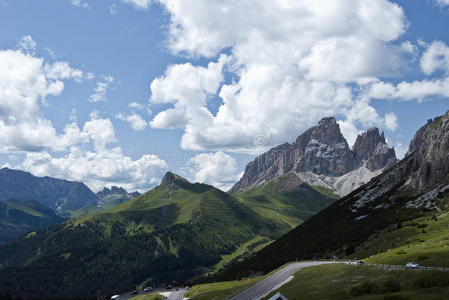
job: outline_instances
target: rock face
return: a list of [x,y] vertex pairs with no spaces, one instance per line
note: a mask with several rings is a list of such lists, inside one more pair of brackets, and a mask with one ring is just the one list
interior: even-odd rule
[[449,111],[446,114],[429,122],[419,130],[411,142],[407,155],[413,156],[413,163],[416,171],[412,173],[410,180],[410,184],[417,189],[426,191],[438,185],[446,179],[449,173]]
[[106,187],[102,190],[96,193],[96,195],[103,201],[100,201],[100,205],[103,207],[109,207],[120,204],[126,201],[137,197],[141,195],[140,193],[136,191],[131,193],[129,193],[124,189],[121,187],[113,186],[110,188]]
[[371,171],[378,170],[382,168],[392,166],[396,162],[396,158],[394,149],[388,147],[385,140],[384,134],[379,135],[379,130],[376,128],[372,128],[358,136],[353,148],[354,153],[357,161],[359,162],[363,162],[366,167]]
[[395,151],[386,144],[384,135],[379,133],[378,128],[372,128],[358,137],[353,150],[350,149],[348,144],[341,132],[338,124],[333,117],[321,119],[317,126],[312,127],[297,138],[293,144],[286,143],[276,147],[261,155],[247,165],[243,177],[233,187],[230,192],[242,191],[287,173],[294,172],[302,178],[313,178],[314,182],[323,181],[320,185],[333,187],[341,194],[346,194],[355,189],[363,183],[346,176],[344,182],[340,181],[338,186],[344,186],[344,191],[333,185],[339,178],[362,167],[368,171],[363,173],[363,178],[374,176],[376,171],[392,165],[396,162]]
[[100,199],[84,184],[79,182],[75,182],[47,177],[36,177],[29,173],[22,171],[5,168],[0,169],[0,201],[15,200],[23,202],[30,200],[34,200],[39,202],[52,209],[60,214],[64,214],[65,211],[76,210],[81,208],[89,204],[91,205],[98,206]]

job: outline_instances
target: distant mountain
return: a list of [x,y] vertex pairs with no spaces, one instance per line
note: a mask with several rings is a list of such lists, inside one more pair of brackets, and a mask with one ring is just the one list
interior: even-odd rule
[[101,207],[105,208],[109,208],[122,203],[129,200],[137,197],[141,195],[140,193],[136,191],[131,193],[129,193],[124,189],[121,187],[113,186],[110,188],[106,187],[102,190],[96,193],[97,194],[95,195],[101,199],[100,204]]
[[[394,258],[403,263],[406,259],[423,260],[429,259],[440,265],[449,266],[449,253],[447,239],[447,209],[449,205],[449,111],[443,116],[430,121],[417,132],[410,144],[408,153],[404,159],[352,193],[331,205],[259,252],[249,260],[230,269],[221,275],[221,279],[240,277],[259,271],[269,271],[289,261],[296,259],[306,259],[338,256],[365,257],[384,252],[383,259],[393,259],[394,254],[387,249],[403,246],[395,251],[404,258]],[[427,231],[432,233],[427,236]]]
[[75,182],[47,177],[37,177],[27,172],[16,170],[12,170],[8,168],[0,169],[0,201],[16,200],[22,202],[34,200],[50,208],[58,214],[64,216],[68,216],[72,212],[89,205],[98,206],[100,199],[84,184],[79,182]]
[[10,201],[0,201],[0,243],[16,238],[28,232],[65,221],[64,219],[58,216],[49,208],[38,202],[33,200],[22,202],[12,200]]
[[317,125],[311,128],[298,137],[293,144],[286,143],[276,147],[261,155],[247,165],[242,177],[229,192],[234,193],[243,191],[275,178],[291,172],[296,174],[303,181],[315,186],[320,186],[333,190],[342,196],[349,193],[375,176],[380,174],[382,170],[391,166],[397,161],[394,149],[389,148],[386,143],[384,135],[379,133],[378,128],[372,128],[358,137],[352,151],[341,132],[338,124],[334,118],[323,118]]
[[182,281],[215,269],[217,264],[223,262],[224,255],[235,256],[241,255],[268,243],[290,229],[288,222],[274,218],[264,217],[236,198],[209,185],[197,183],[193,184],[175,174],[169,172],[164,177],[160,185],[139,197],[125,202],[106,211],[89,214],[36,232],[20,239],[8,242],[0,247],[0,289],[15,294],[20,291],[22,296],[43,297],[86,297],[92,295],[106,295],[133,289],[136,285],[145,281],[149,284],[170,283],[174,280]]

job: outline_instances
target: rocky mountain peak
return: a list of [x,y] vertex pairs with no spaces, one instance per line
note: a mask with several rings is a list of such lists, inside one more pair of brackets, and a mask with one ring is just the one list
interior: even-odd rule
[[103,197],[113,194],[127,194],[127,191],[121,187],[113,186],[110,188],[104,187],[103,190],[99,191],[96,196]]
[[111,186],[111,188],[104,187],[103,190],[100,191],[96,193],[97,196],[103,199],[109,196],[113,195],[117,196],[119,195],[123,196],[136,197],[140,196],[140,193],[138,192],[128,193],[124,188],[115,186]]
[[389,148],[385,140],[384,133],[380,134],[378,128],[374,127],[369,129],[365,132],[358,136],[354,145],[353,150],[355,157],[358,162],[362,164],[371,171],[380,169],[386,166],[392,166],[396,161],[396,157],[394,148]]
[[355,162],[352,154],[346,140],[342,134],[339,126],[334,117],[329,118],[324,118],[319,121],[318,125],[311,128],[297,138],[296,142],[292,146],[292,153],[295,153],[290,158],[294,162],[293,171],[298,172],[305,172],[310,171],[319,175],[340,176],[354,169]]
[[[316,126],[312,127],[299,136],[293,144],[286,143],[271,149],[258,157],[247,165],[243,176],[233,187],[229,192],[235,192],[246,189],[290,172],[300,174],[310,172],[320,177],[327,178],[333,178],[331,185],[336,182],[336,178],[347,174],[364,166],[369,173],[366,177],[374,176],[373,170],[379,170],[396,162],[395,150],[389,148],[385,141],[384,133],[380,134],[378,128],[372,128],[358,138],[353,152],[343,135],[335,118],[327,117],[320,120]],[[353,183],[351,191],[361,185]]]
[[169,172],[166,173],[163,178],[160,185],[162,185],[173,188],[179,188],[179,183],[189,183],[189,181],[180,176],[169,171]]

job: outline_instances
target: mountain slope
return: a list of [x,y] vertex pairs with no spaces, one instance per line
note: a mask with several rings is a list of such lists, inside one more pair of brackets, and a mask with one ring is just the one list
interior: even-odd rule
[[82,208],[88,205],[97,206],[100,199],[85,185],[79,182],[75,182],[47,177],[36,177],[29,173],[22,171],[5,168],[0,169],[0,200],[6,201],[13,199],[22,202],[30,200],[35,200],[49,207],[60,215],[67,216],[71,212]]
[[290,225],[292,229],[340,198],[331,190],[321,187],[312,186],[302,181],[299,177],[291,173],[278,177],[253,188],[233,195],[240,200],[264,218],[270,218],[278,221],[282,221]]
[[64,219],[56,215],[52,210],[36,201],[19,202],[11,200],[12,201],[0,201],[0,243],[20,236],[30,231],[62,222]]
[[19,288],[23,296],[62,297],[105,295],[128,290],[145,280],[149,283],[171,283],[173,279],[182,280],[201,274],[204,270],[218,263],[224,255],[233,253],[240,245],[251,241],[258,237],[272,240],[290,228],[287,224],[261,217],[235,198],[211,186],[202,184],[192,184],[175,174],[167,173],[159,186],[137,198],[133,199],[104,212],[94,213],[37,232],[17,240],[7,243],[0,248],[0,289],[15,294]]
[[342,196],[347,194],[368,181],[383,170],[396,162],[395,149],[390,149],[386,143],[384,135],[379,133],[378,128],[372,128],[358,137],[353,150],[351,150],[341,132],[338,124],[334,118],[323,118],[317,125],[311,128],[298,137],[293,144],[286,143],[276,147],[261,155],[247,165],[242,177],[233,187],[230,192],[234,193],[246,190],[262,183],[291,172],[297,174],[302,180],[311,184],[333,189]]
[[418,131],[411,143],[408,155],[401,161],[349,195],[336,202],[262,250],[249,260],[228,270],[221,278],[228,278],[246,275],[258,270],[268,271],[288,261],[296,259],[310,259],[314,257],[326,257],[351,255],[356,257],[360,254],[367,256],[386,250],[374,247],[366,248],[368,239],[378,236],[379,232],[394,231],[401,228],[404,222],[437,215],[447,210],[449,201],[449,111],[444,116],[437,118],[426,125]]

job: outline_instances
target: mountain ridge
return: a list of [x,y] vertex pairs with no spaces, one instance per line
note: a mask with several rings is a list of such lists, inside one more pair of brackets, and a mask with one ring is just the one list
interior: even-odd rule
[[[345,195],[364,183],[359,180],[361,177],[370,179],[376,175],[382,170],[392,165],[397,161],[394,148],[389,148],[385,140],[384,133],[380,134],[378,128],[372,128],[357,137],[353,151],[349,148],[348,144],[341,132],[338,124],[334,117],[327,117],[320,120],[316,126],[312,127],[299,136],[292,144],[286,143],[273,148],[260,155],[246,166],[242,178],[231,188],[230,192],[235,193],[258,185],[266,181],[290,172],[294,172],[305,181],[309,181],[310,184],[315,184],[332,188],[341,195]],[[350,173],[356,171],[357,175],[351,177]]]
[[[386,230],[393,232],[400,229],[404,222],[425,217],[430,220],[437,218],[438,213],[443,213],[449,206],[449,111],[444,115],[434,119],[418,130],[410,144],[408,154],[405,158],[345,197],[337,201],[322,211],[260,251],[243,263],[235,265],[223,273],[219,279],[227,279],[249,275],[254,272],[261,271],[267,272],[289,261],[297,259],[311,259],[315,257],[345,257],[362,253],[366,257],[377,254],[380,250],[376,247],[370,248],[373,244],[362,246],[370,238],[375,241],[378,237],[378,233]],[[393,244],[399,242],[394,239]],[[448,250],[445,255],[449,257]]]
[[14,170],[7,168],[2,168],[0,171],[0,201],[6,201],[11,200],[22,201],[35,200],[49,207],[60,215],[67,216],[73,211],[80,209],[87,205],[98,206],[100,200],[84,183],[71,181],[49,177],[38,177],[24,171],[18,170]]

